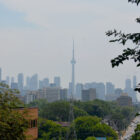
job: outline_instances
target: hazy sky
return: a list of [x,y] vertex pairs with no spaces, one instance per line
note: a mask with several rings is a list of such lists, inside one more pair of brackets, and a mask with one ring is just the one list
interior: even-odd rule
[[[131,78],[135,73],[139,77],[139,70],[133,62],[127,62],[118,68],[113,69],[111,68],[110,59],[118,55],[124,47],[120,45],[108,43],[109,38],[105,36],[105,32],[110,29],[120,29],[126,32],[140,32],[139,24],[135,23],[135,18],[139,17],[140,9],[135,5],[128,3],[127,0],[0,0],[0,65],[3,69],[4,79],[6,75],[15,76],[22,71],[26,76],[30,76],[35,73],[38,73],[40,79],[47,77],[52,80],[54,76],[60,76],[62,80],[62,84],[66,87],[71,79],[71,66],[70,62],[72,54],[72,39],[74,38],[75,42],[76,60],[77,61],[76,68],[76,81],[81,83],[94,81],[101,82],[111,81],[118,87],[124,87],[124,82],[127,77]],[[127,46],[131,46],[133,44],[127,44]]]

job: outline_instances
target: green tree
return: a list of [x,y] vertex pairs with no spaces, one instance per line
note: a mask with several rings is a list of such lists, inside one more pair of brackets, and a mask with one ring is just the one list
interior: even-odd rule
[[[69,113],[70,107],[70,103],[65,101],[59,101],[51,103],[47,103],[47,101],[43,100],[40,100],[33,102],[28,106],[35,106],[39,107],[39,116],[42,118],[44,118],[55,121],[68,121],[69,119]],[[84,116],[88,115],[88,113],[82,109],[78,108],[79,107],[74,106],[74,117],[76,118],[80,116]]]
[[[137,67],[140,67],[140,33],[130,33],[126,34],[121,31],[118,31],[114,29],[113,31],[111,30],[106,33],[107,36],[112,36],[115,38],[109,41],[112,42],[117,42],[123,45],[126,45],[127,42],[130,41],[134,44],[134,47],[132,48],[127,48],[123,50],[122,54],[119,55],[115,58],[111,60],[112,67],[119,66],[121,63],[122,65],[124,61],[129,60],[133,60],[136,64],[137,62]],[[139,6],[140,0],[128,0],[128,2],[135,3]],[[140,84],[135,90],[140,92]],[[140,18],[136,18],[136,22],[139,23],[140,23]]]
[[117,139],[117,135],[115,131],[109,126],[105,124],[101,123],[101,119],[95,116],[94,117],[90,116],[82,116],[84,117],[79,117],[76,119],[75,120],[73,125],[75,125],[76,132],[78,139],[84,140],[88,137],[90,136],[101,137],[111,137],[115,139]]
[[65,128],[51,120],[49,120],[41,119],[39,125],[39,138],[42,140],[52,140],[56,139],[54,140],[58,140],[62,139],[60,140],[65,140],[66,136],[67,128]]
[[87,140],[98,140],[94,137],[89,137],[87,138],[85,139]]
[[136,129],[135,130],[135,134],[133,134],[130,140],[140,140],[140,124],[138,124]]
[[24,133],[27,128],[28,128],[28,121],[24,119],[24,114],[22,114],[15,110],[17,108],[23,106],[23,105],[15,95],[16,95],[17,91],[15,90],[10,89],[7,85],[3,84],[0,84],[0,140],[25,140],[26,137],[25,137]]

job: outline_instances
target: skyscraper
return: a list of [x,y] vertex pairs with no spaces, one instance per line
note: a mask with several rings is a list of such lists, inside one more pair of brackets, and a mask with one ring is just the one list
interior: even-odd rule
[[115,90],[115,87],[111,82],[107,82],[106,85],[106,94],[114,94]]
[[15,79],[14,81],[14,77],[11,77],[11,83],[14,83]]
[[30,89],[30,77],[28,75],[26,78],[26,89],[30,90],[28,89]]
[[137,84],[137,80],[136,76],[133,76],[133,89],[135,89]]
[[24,77],[22,73],[19,73],[17,78],[18,80],[18,87],[21,92],[23,89],[24,81]]
[[43,87],[49,87],[49,79],[47,78],[46,77],[43,81]]
[[73,50],[71,63],[72,65],[72,94],[71,92],[72,99],[75,95],[75,64],[76,64],[74,52],[74,40],[73,42]]
[[54,85],[55,83],[56,87],[60,87],[61,86],[60,81],[60,77],[54,77]]
[[0,83],[2,80],[2,69],[0,67]]
[[[135,102],[137,101],[136,93],[132,87],[131,84],[131,79],[126,79],[125,82],[125,87],[124,92],[128,93],[128,96],[132,97],[132,101]],[[134,80],[133,83],[134,85],[133,86],[137,85],[136,84],[136,78],[132,79]]]
[[39,75],[35,74],[30,78],[30,85],[29,89],[32,90],[37,90],[38,88],[38,76]]
[[126,79],[125,82],[125,87],[126,89],[130,89],[131,87],[131,80],[130,79]]
[[9,76],[7,76],[6,79],[6,84],[9,85],[10,83],[9,84],[10,80]]
[[76,99],[81,100],[82,98],[82,96],[83,84],[79,83],[77,83],[76,86]]

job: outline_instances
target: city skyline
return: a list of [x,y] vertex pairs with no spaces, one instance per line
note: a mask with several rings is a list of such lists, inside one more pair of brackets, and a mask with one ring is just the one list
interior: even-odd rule
[[[123,47],[116,44],[109,44],[109,39],[105,35],[106,31],[114,28],[122,30],[125,32],[137,32],[139,25],[135,23],[135,17],[138,17],[139,10],[136,6],[121,0],[115,1],[108,0],[100,2],[96,0],[95,1],[83,0],[68,0],[67,2],[63,0],[57,1],[58,0],[48,1],[36,1],[32,0],[28,1],[22,0],[19,2],[18,0],[14,0],[14,2],[5,0],[0,0],[0,16],[1,20],[0,25],[1,49],[0,56],[0,65],[4,71],[4,78],[8,75],[16,77],[16,73],[20,73],[23,71],[26,76],[31,75],[34,73],[38,73],[41,79],[46,76],[52,79],[54,75],[58,75],[63,78],[62,85],[66,87],[71,78],[71,66],[69,62],[71,58],[72,38],[75,40],[75,48],[77,64],[75,73],[76,73],[75,81],[83,83],[86,81],[102,81],[104,82],[111,81],[120,88],[124,86],[124,81],[127,77],[131,77],[136,74],[139,78],[140,74],[138,72],[139,70],[133,62],[126,62],[118,68],[112,69],[110,62],[110,60],[120,54]],[[127,44],[128,48],[131,44]]]
[[[11,76],[7,75],[7,76],[3,78],[3,70],[0,66],[0,77],[2,78],[1,81],[5,81],[6,82],[8,81],[9,84],[13,82],[13,83],[17,83],[19,82],[21,90],[23,88],[22,85],[23,83],[24,87],[27,85],[28,81],[28,79],[33,77],[36,76],[37,76],[38,86],[39,88],[39,83],[40,81],[44,81],[46,83],[53,84],[53,82],[56,86],[60,87],[67,88],[69,87],[69,83],[71,83],[71,79],[67,84],[67,86],[63,86],[62,84],[63,80],[63,78],[57,75],[56,77],[56,75],[52,78],[51,79],[48,77],[47,76],[40,79],[39,76],[39,74],[35,73],[37,74],[27,75],[29,76],[24,75],[24,73],[23,72],[17,73],[18,74],[14,77],[15,76]],[[137,76],[135,75],[131,76],[133,77],[128,77],[123,81],[124,83],[124,87],[120,87],[116,86],[116,84],[111,81],[104,82],[102,81],[98,81],[100,82],[96,81],[92,80],[93,81],[86,81],[82,83],[83,82],[77,82],[76,80],[75,85],[76,86],[77,84],[81,84],[85,85],[83,84],[98,83],[108,84],[110,85],[111,83],[111,89],[109,87],[109,90],[113,90],[112,89],[112,86],[114,86],[113,88],[120,88],[124,89],[128,84],[126,84],[126,81],[130,81],[128,82],[129,84],[128,88],[129,87],[133,88],[132,89],[139,83],[138,80]]]

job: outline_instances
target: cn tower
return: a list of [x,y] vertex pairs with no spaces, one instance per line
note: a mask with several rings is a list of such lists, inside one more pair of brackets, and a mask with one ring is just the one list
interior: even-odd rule
[[74,50],[74,39],[73,41],[73,45],[72,58],[71,62],[72,66],[72,83],[71,81],[72,85],[72,92],[71,95],[73,99],[75,95],[75,64],[76,64]]

